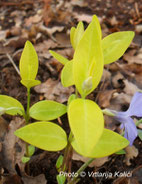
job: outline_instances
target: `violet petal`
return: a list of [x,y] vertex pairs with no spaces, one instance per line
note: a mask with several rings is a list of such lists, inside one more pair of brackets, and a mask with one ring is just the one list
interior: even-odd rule
[[129,108],[125,113],[130,116],[133,116],[142,117],[142,93],[140,92],[136,92],[133,97],[130,104]]
[[134,141],[137,136],[137,129],[135,124],[132,118],[128,116],[126,116],[126,112],[118,112],[116,117],[115,117],[117,121],[118,121],[122,123],[120,127],[121,129],[123,128],[125,129],[125,133],[124,137],[129,140],[130,144],[131,145],[132,145]]

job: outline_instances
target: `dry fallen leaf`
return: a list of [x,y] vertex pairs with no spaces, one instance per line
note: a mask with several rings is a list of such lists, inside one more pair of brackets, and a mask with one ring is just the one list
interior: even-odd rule
[[6,36],[6,31],[0,30],[0,41],[4,41]]
[[22,179],[24,182],[24,184],[39,184],[39,183],[43,184],[47,184],[47,181],[44,175],[42,174],[39,175],[35,177],[27,176],[23,176]]
[[55,48],[56,46],[57,48],[57,43],[56,43],[50,39],[49,40],[45,40],[41,43],[39,43],[34,46],[37,52],[39,57],[44,57],[42,58],[48,59],[52,56],[51,55],[48,50],[51,49]]
[[0,184],[23,184],[23,183],[20,176],[19,176],[15,174],[13,175],[7,175],[2,177],[0,181]]
[[[89,163],[89,167],[100,167],[106,163],[108,160],[109,162],[109,157],[105,157],[101,158],[98,158],[94,159],[94,160],[90,165]],[[74,151],[72,158],[73,160],[77,160],[80,161],[85,162],[89,160],[89,158],[84,157],[80,155]]]
[[133,64],[134,63],[138,64],[142,64],[142,48],[138,50],[138,51],[134,49],[132,50],[131,50],[125,54],[124,53],[123,59],[127,61],[128,61],[129,64]]
[[133,159],[138,156],[139,153],[137,148],[133,145],[134,146],[128,146],[125,148],[126,154],[125,160],[126,164],[126,165],[130,166],[131,164],[130,160]]
[[79,21],[83,21],[89,23],[92,21],[92,15],[84,14],[79,15],[78,13],[74,13],[73,16],[74,14],[74,18],[75,18]]
[[124,81],[125,86],[124,91],[127,95],[133,96],[134,94],[135,93],[140,90],[136,85],[131,82],[129,82],[126,78]]
[[99,92],[98,103],[102,108],[108,108],[106,107],[110,106],[110,101],[114,92],[116,92],[116,90],[104,90],[106,91],[101,91]]
[[116,88],[123,88],[124,86],[124,81],[123,83],[124,77],[119,71],[117,74],[116,72],[116,76],[115,74],[112,79],[112,83],[115,89]]
[[111,101],[110,106],[109,108],[117,111],[122,111],[122,106],[124,103],[126,107],[126,105],[129,106],[132,96],[130,96],[124,93],[116,93],[118,92],[114,93],[113,94]]
[[2,117],[0,117],[0,140],[3,140],[5,134],[7,133],[8,129],[8,122]]
[[12,120],[9,125],[8,128],[8,132],[5,134],[4,139],[2,142],[2,151],[0,152],[0,156],[3,155],[2,166],[8,170],[10,174],[14,174],[16,173],[15,168],[16,163],[19,166],[20,170],[24,172],[24,167],[25,167],[21,160],[22,156],[24,156],[25,150],[25,143],[17,137],[14,135],[14,131],[22,126],[24,122],[23,121],[21,118],[15,118],[15,120]]
[[58,102],[63,103],[67,101],[69,96],[74,92],[74,88],[72,87],[66,88],[65,89],[62,85],[60,81],[51,79],[50,77],[47,81],[39,85],[34,88],[37,93],[43,93],[45,98],[49,100],[54,100]]
[[117,20],[116,16],[114,16],[110,19],[110,23],[113,27],[114,26],[118,24],[118,20]]
[[25,19],[25,24],[26,26],[30,26],[34,23],[37,23],[41,21],[42,20],[42,16],[38,14],[37,14],[33,16],[31,16]]

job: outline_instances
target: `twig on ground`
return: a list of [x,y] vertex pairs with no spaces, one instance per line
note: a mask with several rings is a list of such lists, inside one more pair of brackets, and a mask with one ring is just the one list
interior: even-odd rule
[[12,64],[18,74],[19,76],[20,74],[20,72],[18,68],[14,62],[11,56],[7,53],[6,54],[6,55]]

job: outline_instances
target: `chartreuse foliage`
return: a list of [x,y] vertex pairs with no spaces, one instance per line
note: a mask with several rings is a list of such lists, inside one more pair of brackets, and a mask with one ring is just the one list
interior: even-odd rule
[[62,84],[64,87],[68,87],[74,85],[73,70],[73,60],[72,60],[67,63],[66,64],[62,70],[61,75],[61,80]]
[[[102,51],[103,55],[104,64],[109,64],[117,60],[122,56],[129,46],[134,36],[134,32],[130,31],[125,31],[113,33],[109,35],[102,39],[102,34],[100,24],[98,19],[96,15],[94,15],[92,19],[95,23],[95,29],[91,31],[95,33],[93,34],[96,34],[95,31],[100,35]],[[78,60],[77,54],[78,55],[79,53],[79,57],[82,56],[81,58],[83,58],[84,55],[81,54],[87,53],[88,50],[84,47],[84,51],[80,52],[81,50],[77,48],[77,47],[80,42],[80,40],[82,40],[83,35],[86,34],[88,27],[85,32],[84,29],[84,27],[82,22],[79,22],[77,26],[77,28],[73,27],[71,28],[70,35],[70,39],[72,47],[76,50],[75,51],[74,57],[72,63],[74,60]],[[73,64],[71,64],[63,63],[63,59],[61,62],[61,59],[57,58],[52,52],[56,53],[54,51],[50,51],[50,52],[54,58],[58,60],[61,63],[65,65],[62,71],[61,78],[62,85],[65,87],[68,87],[74,84],[75,84],[75,82],[72,71]],[[96,69],[97,73],[98,71],[97,75],[101,75],[101,70]],[[86,42],[88,41],[86,35],[85,37]],[[81,44],[86,44],[85,41],[81,41],[83,43]],[[96,42],[97,43],[93,44],[98,46],[97,40]],[[82,74],[81,76],[80,74],[80,78],[83,78]],[[96,52],[93,49],[92,53]],[[84,63],[82,61],[82,68]],[[71,71],[69,75],[68,71]],[[87,47],[89,48],[90,43]],[[89,30],[88,32],[88,37],[89,35]],[[97,79],[96,81],[96,86],[97,84]],[[86,66],[85,64],[84,69]],[[95,77],[98,78],[99,80],[99,77]],[[92,39],[95,40],[95,39],[96,38]],[[89,55],[90,57],[92,56],[90,55]],[[75,77],[78,78],[78,76]],[[77,35],[80,34],[79,36]],[[81,47],[82,48],[83,50],[83,47]],[[101,65],[101,60],[100,63]]]
[[[103,58],[101,45],[100,32],[98,31],[97,24],[93,19],[85,31],[75,51],[73,59],[73,76],[76,87],[82,97],[85,97],[86,96],[96,88],[102,76],[104,63],[103,62]],[[88,79],[90,79],[90,85],[89,87],[85,87],[88,85]]]
[[[33,146],[27,146],[27,151],[24,157],[22,158],[23,162],[27,162],[34,153],[34,146],[50,151],[58,151],[66,147],[65,156],[59,159],[56,165],[59,172],[62,168],[64,171],[68,169],[67,165],[67,153],[69,154],[71,150],[71,146],[80,154],[86,157],[95,158],[107,156],[125,148],[129,143],[127,140],[118,134],[110,130],[104,129],[104,119],[102,111],[96,103],[90,100],[86,99],[86,96],[90,94],[98,85],[102,76],[104,65],[113,62],[121,57],[128,47],[134,36],[133,32],[129,31],[114,33],[102,39],[101,27],[97,16],[93,16],[92,20],[88,27],[84,30],[83,22],[79,22],[77,28],[73,27],[70,33],[70,38],[74,53],[73,59],[69,61],[69,60],[54,51],[50,51],[53,57],[55,58],[64,65],[61,75],[61,81],[64,87],[68,87],[75,84],[76,92],[69,97],[67,105],[65,105],[49,100],[45,100],[38,102],[31,106],[30,105],[30,88],[40,83],[41,82],[35,79],[38,71],[38,58],[35,50],[31,43],[27,41],[21,56],[20,63],[20,68],[21,82],[27,89],[28,94],[27,101],[27,109],[25,110],[19,101],[10,97],[4,95],[0,95],[0,114],[6,113],[12,115],[18,114],[24,116],[27,125],[15,131],[15,135]],[[71,132],[68,139],[66,134],[62,127],[49,121],[56,119],[65,114],[67,112]],[[57,178],[58,183],[64,183],[67,177],[58,175]],[[30,118],[38,120],[38,122],[30,123]]]
[[[64,130],[59,126],[51,122],[47,122],[39,123],[35,122],[37,123],[30,124],[16,131],[15,134],[16,135],[30,144],[41,148],[42,149],[53,151],[63,149],[67,143],[65,136],[66,136]],[[34,48],[31,43],[27,41],[21,56],[20,63],[20,74],[22,79],[21,82],[27,89],[28,90],[32,87],[40,83],[41,82],[35,79],[38,71],[38,59],[37,54]],[[46,101],[41,101],[36,103],[31,107],[27,109],[26,120],[30,117],[31,117],[37,120],[44,120],[44,121],[56,119],[66,113],[67,109],[66,106],[53,101],[45,100]],[[55,141],[58,144],[54,144]]]
[[25,141],[35,146],[45,150],[52,151],[57,151],[62,149],[66,146],[67,142],[67,137],[65,132],[62,128],[55,124],[50,122],[36,122],[34,123],[33,123],[21,128],[15,132],[15,136],[16,135]]
[[68,111],[69,121],[70,126],[75,139],[81,151],[81,152],[84,156],[88,156],[88,155],[92,150],[99,140],[103,132],[104,126],[104,120],[102,112],[98,105],[94,102],[90,100],[82,99],[75,99],[70,103]]
[[21,56],[19,68],[20,68],[21,82],[25,87],[30,88],[39,84],[40,84],[40,81],[39,80],[35,80],[38,70],[38,57],[36,52],[34,48],[30,42],[28,40],[25,45],[24,49]]
[[29,111],[29,113],[31,117],[37,120],[53,120],[61,116],[66,113],[67,109],[67,107],[65,105],[58,103],[54,101],[46,100],[38,102],[31,107]]
[[0,112],[5,113],[11,115],[18,115],[16,114],[23,115],[24,113],[24,109],[21,103],[17,100],[11,97],[4,95],[0,95]]
[[102,44],[104,59],[104,64],[108,64],[113,62],[119,59],[124,53],[129,46],[134,36],[134,32],[130,31],[122,31],[124,32],[119,32],[113,33],[108,36],[107,36],[102,40]]
[[68,59],[57,53],[51,50],[49,50],[50,54],[61,63],[64,65],[69,61]]
[[[99,140],[90,153],[87,154],[86,157],[94,158],[98,158],[107,156],[112,154],[120,150],[125,147],[129,144],[129,141],[123,137],[116,133],[110,130],[104,128],[103,132]],[[72,142],[72,145],[75,150],[80,154],[83,155],[82,151],[77,143],[78,142],[74,139]]]
[[[16,115],[18,114],[24,117],[27,125],[20,129],[15,132],[15,136],[16,135],[30,144],[41,148],[42,149],[53,151],[57,151],[62,149],[66,146],[67,142],[66,134],[63,129],[59,126],[51,122],[47,122],[46,121],[55,119],[61,116],[66,113],[67,109],[66,105],[61,104],[56,102],[47,100],[36,103],[31,107],[30,106],[30,88],[40,83],[40,81],[36,80],[36,76],[38,71],[38,59],[37,54],[32,44],[28,41],[27,41],[25,45],[24,49],[22,53],[19,66],[20,66],[20,70],[21,82],[27,89],[28,93],[27,106],[27,108],[25,112],[24,108],[21,103],[17,100],[11,97],[4,95],[0,95],[0,114],[4,114],[4,113],[12,115]],[[33,154],[35,150],[33,146],[29,145],[26,150],[28,151],[22,159],[24,163],[30,160],[30,158]],[[29,121],[30,117],[37,120],[44,120],[45,122],[38,122],[30,124],[29,125]]]
[[84,32],[84,26],[82,22],[79,22],[77,26],[77,28],[73,27],[71,28],[70,35],[70,40],[73,48],[76,49],[76,48],[78,45],[78,44],[82,38],[82,36]]

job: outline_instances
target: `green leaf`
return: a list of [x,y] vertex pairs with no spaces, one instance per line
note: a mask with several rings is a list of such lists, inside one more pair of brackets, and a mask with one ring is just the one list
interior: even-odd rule
[[26,41],[26,43],[21,56],[20,61],[20,73],[22,80],[34,80],[36,77],[38,70],[38,57],[36,52],[31,42],[30,41]]
[[58,174],[56,177],[58,184],[64,184],[66,179],[66,176],[64,175]]
[[[97,21],[92,20],[92,21],[87,28],[84,33],[82,38],[79,43],[75,51],[73,61],[73,71],[74,81],[77,89],[81,95],[83,97],[87,96],[90,93],[96,88],[101,79],[103,71],[104,64],[102,51],[101,44],[100,32],[98,30],[98,23],[95,22]],[[91,89],[87,90],[87,88],[84,92],[83,86],[84,82],[91,77],[92,77],[92,85]]]
[[134,37],[134,32],[130,31],[121,31],[123,32],[119,32],[113,33],[109,35],[102,40],[102,44],[104,59],[104,64],[109,64],[117,60],[122,56],[129,46]]
[[25,87],[30,88],[40,84],[41,82],[38,80],[22,80],[20,81]]
[[17,100],[11,97],[4,95],[0,95],[0,108],[3,109],[4,113],[11,115],[18,115],[16,114],[23,115],[24,113],[24,109],[21,103]]
[[100,23],[97,16],[95,15],[94,14],[92,20],[96,22],[96,26],[98,30],[100,37],[101,40],[102,38],[102,33]]
[[46,100],[38,102],[31,107],[29,111],[30,117],[31,117],[37,120],[52,120],[57,118],[61,116],[67,112],[67,107],[64,105],[57,102],[48,100]]
[[138,135],[140,139],[141,141],[142,139],[142,130],[138,129]]
[[58,171],[59,172],[60,172],[62,164],[63,164],[63,158],[65,158],[61,155],[60,155],[57,160],[56,163],[56,167]]
[[28,148],[28,153],[30,157],[35,153],[35,147],[33,145],[29,145]]
[[90,100],[78,99],[74,99],[70,104],[68,110],[69,123],[71,128],[71,130],[74,136],[79,148],[80,149],[83,156],[87,156],[92,150],[99,140],[103,132],[104,126],[104,120],[102,112],[98,105],[94,102]]
[[68,87],[72,85],[74,85],[73,72],[73,60],[69,61],[69,62],[65,64],[64,68],[62,69],[61,76],[61,80],[62,84],[64,87]]
[[67,102],[68,105],[74,100],[77,98],[75,94],[71,94],[68,99],[68,104]]
[[126,154],[126,151],[122,149],[122,150],[115,152],[115,154],[122,155],[122,154]]
[[[106,129],[104,129],[103,133],[97,144],[95,145],[92,151],[93,152],[91,152],[87,155],[85,156],[92,158],[98,158],[108,156],[124,148],[129,145],[129,141],[123,137],[116,133],[110,130]],[[79,145],[78,145],[76,140],[75,139],[72,143],[73,148],[79,153],[82,155],[84,155],[80,148],[79,149]]]
[[70,38],[72,46],[74,49],[75,50],[79,43],[84,33],[84,26],[82,22],[79,22],[76,29],[75,27],[74,29],[74,27],[71,29]]
[[30,159],[30,157],[27,157],[23,156],[22,159],[22,163],[27,163]]
[[63,56],[55,52],[56,51],[49,50],[50,54],[58,61],[62,64],[65,65],[68,61],[69,63],[69,60]]
[[72,27],[70,31],[70,41],[73,48],[74,48],[74,36],[76,29],[75,27]]
[[23,127],[15,131],[15,135],[17,136],[26,142],[39,148],[44,150],[51,151],[58,151],[64,149],[67,144],[67,137],[65,131],[59,126],[53,123],[49,122],[36,122]]

